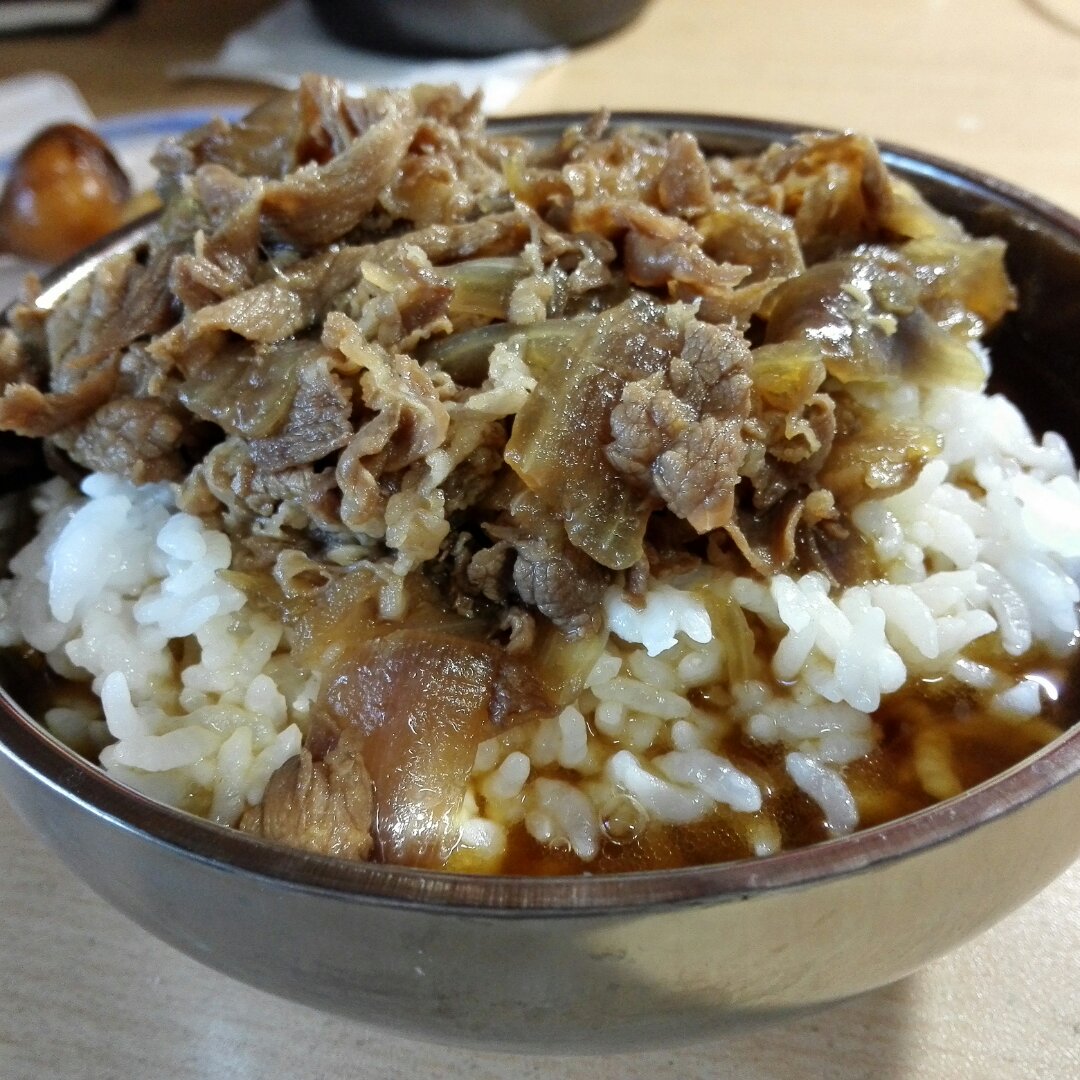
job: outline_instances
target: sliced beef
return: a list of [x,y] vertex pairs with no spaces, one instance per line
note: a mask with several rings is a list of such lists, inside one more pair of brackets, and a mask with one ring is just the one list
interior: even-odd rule
[[264,227],[271,236],[302,247],[311,248],[337,241],[358,226],[375,206],[383,190],[397,174],[417,128],[418,118],[411,99],[406,95],[387,96],[383,115],[324,165],[308,164],[282,178],[268,181],[264,186],[261,207]]
[[549,714],[552,707],[539,683],[522,663],[504,655],[497,646],[430,631],[399,630],[362,643],[349,651],[331,674],[325,696],[326,713],[341,730],[353,729],[362,736],[363,757],[374,782],[376,851],[380,860],[423,866],[441,866],[457,833],[458,819],[479,741],[506,724]]
[[776,284],[802,273],[805,267],[799,239],[791,220],[775,210],[727,196],[715,199],[709,212],[694,222],[703,239],[702,249],[718,263],[745,266],[748,270],[746,281]]
[[330,357],[309,358],[298,367],[296,388],[286,420],[278,433],[270,437],[250,440],[249,446],[252,462],[261,470],[273,473],[318,461],[346,445],[353,435],[350,393],[340,378],[330,370]]
[[700,534],[722,526],[730,520],[734,505],[734,490],[746,452],[742,429],[750,408],[750,380],[746,373],[750,350],[744,338],[731,328],[689,322],[680,354],[671,358],[667,368],[627,384],[611,414],[611,439],[604,450],[608,459],[620,473],[665,504],[675,515],[688,521]]
[[0,428],[31,437],[51,437],[63,432],[62,445],[72,445],[82,424],[125,385],[121,377],[122,354],[133,344],[165,328],[173,316],[167,287],[168,263],[174,251],[168,244],[151,249],[142,263],[132,251],[104,261],[88,279],[71,291],[44,320],[44,342],[48,355],[48,372],[34,372],[33,383],[10,382],[0,400]]
[[340,313],[333,313],[327,317],[322,341],[330,348],[337,349],[354,369],[362,372],[359,381],[363,403],[373,416],[361,425],[337,462],[337,480],[342,492],[342,520],[352,529],[363,530],[384,506],[383,495],[378,486],[383,473],[399,472],[438,448],[446,436],[450,417],[429,376],[410,355],[391,354],[365,339],[353,322]]
[[653,239],[692,245],[700,242],[700,236],[690,225],[676,217],[662,213],[657,209],[644,203],[624,198],[578,199],[573,205],[568,226],[572,233],[593,233],[609,239],[615,239],[631,231]]
[[[463,576],[469,591],[474,591],[484,598],[496,604],[505,604],[515,588],[515,565],[518,551],[513,544],[504,539],[491,546],[471,553],[458,546],[456,571],[459,576]],[[460,539],[467,540],[469,535],[459,535]]]
[[747,275],[749,269],[744,266],[717,263],[696,243],[665,239],[631,230],[626,236],[623,255],[626,275],[633,284],[642,287],[667,289],[674,292],[679,286],[687,286],[690,293],[701,295],[725,295]]
[[36,351],[28,347],[14,330],[6,326],[0,326],[0,387],[21,383],[36,384],[43,376]]
[[163,360],[174,359],[178,361],[196,345],[201,337],[226,332],[240,336],[251,342],[270,344],[283,341],[309,328],[323,316],[335,298],[359,279],[365,251],[358,248],[341,248],[321,253],[278,272],[268,280],[223,301],[197,310],[172,330],[154,342],[153,353]]
[[409,235],[408,242],[423,251],[434,265],[442,265],[473,257],[506,255],[518,252],[530,238],[530,217],[519,208],[488,214],[476,220],[453,225],[435,224],[422,228]]
[[[55,392],[71,392],[85,373],[87,356],[96,357],[102,353],[101,342],[104,336],[111,337],[109,327],[121,319],[128,285],[137,268],[133,253],[127,253],[102,263],[90,278],[82,282],[60,299],[46,321],[46,340],[50,361],[50,388]],[[112,352],[116,347],[110,344],[104,352]]]
[[242,179],[221,166],[207,165],[199,169],[194,179],[197,198],[208,219],[208,231],[193,243],[193,251],[179,254],[171,267],[170,288],[186,311],[193,311],[238,294],[254,285],[262,252],[260,229],[261,186]]
[[666,212],[689,218],[694,218],[705,212],[713,202],[712,182],[707,163],[696,138],[686,132],[677,132],[669,137],[666,149],[666,159],[658,179],[657,192],[660,206]]
[[180,496],[181,505],[206,512],[207,498],[224,507],[227,521],[242,532],[250,528],[254,520],[274,518],[284,508],[290,512],[295,524],[306,525],[325,532],[341,532],[340,499],[332,469],[316,470],[309,465],[270,473],[260,471],[252,461],[248,447],[242,438],[229,438],[215,446],[192,471],[183,485]]
[[[49,451],[78,466],[179,483],[180,506],[224,522],[241,549],[246,541],[282,546],[303,582],[319,576],[306,564],[363,558],[371,575],[358,634],[377,618],[407,620],[414,608],[468,622],[479,638],[521,655],[554,627],[571,638],[596,629],[604,590],[617,578],[637,597],[658,577],[709,556],[768,576],[794,565],[840,567],[846,517],[860,500],[905,487],[939,446],[915,425],[886,424],[857,402],[865,384],[980,385],[986,376],[971,343],[1016,303],[997,242],[972,239],[887,173],[873,144],[855,135],[813,135],[736,162],[707,157],[692,135],[616,130],[601,113],[546,145],[486,133],[476,98],[431,86],[354,97],[332,79],[311,77],[233,126],[215,122],[174,141],[158,155],[167,209],[142,249],[108,260],[45,315],[24,304],[0,339],[0,429],[50,439]],[[310,794],[332,785],[326,758],[315,753],[278,783]]]
[[26,383],[12,383],[7,386],[0,401],[0,429],[33,438],[46,438],[71,429],[76,432],[83,422],[110,398],[117,384],[118,357],[110,357],[107,363],[99,366],[79,384],[77,389],[67,393],[48,393]]
[[822,473],[833,452],[837,425],[834,400],[826,394],[813,394],[797,411],[790,413],[766,412],[755,426],[755,438],[748,440],[748,450],[741,472],[752,488],[751,506],[758,512],[768,511],[793,492],[806,492],[816,489],[824,479]]
[[219,165],[242,177],[283,177],[298,166],[297,152],[300,139],[299,118],[300,109],[299,94],[282,93],[274,95],[239,121],[230,123],[218,118],[175,139],[166,140],[157,150],[152,160],[159,173],[158,187],[167,201],[181,191],[181,179],[194,173],[199,166],[209,163]]
[[571,543],[600,565],[615,570],[627,569],[641,557],[644,533],[653,504],[621,480],[617,469],[604,451],[610,439],[611,414],[628,382],[663,369],[670,360],[680,334],[665,321],[663,307],[646,295],[637,293],[621,304],[571,325],[569,335],[555,339],[536,385],[516,415],[505,459],[523,483],[564,527]]
[[190,352],[185,358],[188,369],[177,390],[178,398],[193,415],[216,425],[226,433],[255,441],[269,437],[280,431],[289,418],[299,382],[301,369],[325,365],[327,352],[316,340],[297,338],[270,345],[250,345],[238,340],[215,337],[206,340],[201,349]]
[[120,397],[110,400],[93,414],[70,444],[64,437],[58,440],[74,460],[87,469],[126,476],[137,483],[182,480],[188,470],[181,449],[185,436],[185,423],[181,416],[160,399]]
[[245,810],[237,824],[240,829],[257,836],[318,854],[357,860],[369,859],[373,848],[374,803],[371,778],[363,763],[358,732],[346,728],[322,760],[315,760],[307,748],[286,762],[271,776],[260,804]]
[[513,581],[518,596],[527,607],[533,607],[571,638],[583,637],[597,631],[601,618],[601,599],[611,580],[610,574],[575,547],[567,543],[552,543],[547,538],[521,538],[514,543],[517,558],[513,570]]
[[[612,580],[612,574],[573,544],[558,519],[552,518],[539,497],[523,491],[515,498],[502,522],[487,526],[486,531],[496,542],[493,555],[478,554],[481,566],[475,571],[469,566],[469,580],[477,579],[503,601],[515,595],[526,607],[537,610],[568,636],[574,638],[586,636],[598,629],[601,616],[601,599]],[[511,552],[513,592],[500,596],[499,589],[506,584],[506,561],[499,567],[500,560],[507,560]]]
[[399,352],[412,352],[417,344],[437,332],[448,332],[453,329],[450,317],[455,290],[432,266],[422,249],[411,245],[404,245],[380,259],[374,258],[362,264],[363,283],[359,285],[346,305],[348,309],[360,308],[358,319],[370,337],[385,348]]

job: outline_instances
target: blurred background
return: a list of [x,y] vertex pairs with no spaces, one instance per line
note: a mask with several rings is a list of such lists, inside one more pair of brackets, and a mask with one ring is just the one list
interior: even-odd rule
[[[506,114],[610,108],[720,113],[797,121],[811,127],[852,128],[985,170],[1080,214],[1080,0],[832,0],[814,5],[801,0],[655,0],[619,3],[539,0],[539,12],[521,14],[509,0],[484,14],[482,0],[384,0],[380,3],[327,2],[321,22],[304,0],[138,0],[0,0],[0,175],[39,127],[60,120],[98,129],[137,189],[150,183],[149,155],[157,139],[218,114],[236,115],[309,67],[340,75],[357,85],[454,79],[485,91],[492,109]],[[0,1077],[133,1077],[416,1077],[675,1078],[707,1077],[944,1080],[1080,1077],[1080,867],[993,931],[903,983],[787,1026],[691,1048],[612,1059],[522,1059],[417,1046],[294,1006],[233,983],[152,940],[90,894],[29,836],[0,802],[0,932],[6,945],[0,952]],[[430,54],[387,57],[387,46]],[[29,264],[0,255],[16,273]]]
[[[1023,185],[1076,212],[1080,210],[1080,141],[1077,137],[1077,108],[1080,103],[1080,0],[879,0],[871,6],[858,0],[811,4],[794,0],[652,0],[648,4],[615,3],[619,13],[642,9],[625,28],[575,50],[523,83],[499,109],[511,113],[597,107],[694,110],[796,120],[812,125],[854,128],[970,164]],[[0,78],[49,69],[69,76],[97,117],[150,109],[254,104],[264,92],[257,85],[173,78],[180,65],[214,60],[230,36],[283,8],[276,0],[140,0],[119,5],[114,14],[86,32],[27,33],[0,38]],[[259,55],[261,74],[273,79],[275,66],[288,71],[297,52],[317,59],[319,50],[292,34]],[[353,7],[410,11],[418,0],[332,0],[322,6],[344,12]],[[0,9],[93,8],[104,0],[33,1],[0,0]],[[433,0],[454,24],[470,26],[456,11],[460,0]],[[553,6],[593,14],[609,4],[579,2]],[[286,8],[304,8],[304,0],[293,0]],[[432,0],[419,0],[419,8],[432,8]]]

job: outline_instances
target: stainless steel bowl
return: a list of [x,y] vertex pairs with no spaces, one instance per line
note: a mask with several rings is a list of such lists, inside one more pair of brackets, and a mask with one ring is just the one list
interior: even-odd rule
[[[272,993],[418,1037],[516,1049],[587,1050],[649,1046],[709,1035],[826,1003],[894,981],[978,933],[1035,894],[1080,855],[1080,725],[1019,766],[956,798],[892,823],[837,840],[768,858],[678,871],[553,879],[471,877],[339,861],[289,851],[147,801],[56,742],[6,697],[0,701],[0,783],[20,814],[91,887],[151,932],[211,966]],[[993,340],[997,376],[1037,427],[1054,427],[1080,448],[1080,222],[1034,197],[969,170],[901,149],[885,148],[888,163],[976,233],[997,233],[1009,242],[1009,266],[1023,299]],[[637,114],[615,120],[695,131],[709,149],[745,153],[793,135],[794,126],[725,118]],[[548,116],[501,122],[499,128],[546,139],[579,117]],[[92,257],[61,273],[41,302],[48,304],[92,265]],[[103,250],[134,242],[125,234]]]

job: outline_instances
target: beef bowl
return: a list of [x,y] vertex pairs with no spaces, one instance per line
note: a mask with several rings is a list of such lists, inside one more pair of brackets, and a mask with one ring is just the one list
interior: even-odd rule
[[[3,529],[13,577],[4,587],[0,783],[18,812],[77,875],[148,931],[213,968],[274,994],[413,1037],[495,1048],[580,1052],[687,1042],[827,1004],[899,979],[993,924],[1067,869],[1079,852],[1080,742],[1075,694],[1080,506],[1073,452],[1080,446],[1080,222],[1028,194],[965,168],[849,135],[802,135],[788,124],[688,115],[545,116],[478,123],[467,101],[428,89],[351,104],[332,84],[312,83],[232,129],[216,124],[163,150],[165,210],[58,271],[2,338],[8,490],[50,479],[33,498],[8,494]],[[238,650],[211,665],[211,633],[253,632],[272,613],[281,623],[254,668]],[[310,213],[315,180],[370,188]],[[426,410],[385,397],[393,377],[427,388]],[[120,557],[147,528],[160,553]],[[219,560],[209,578],[189,569],[193,549]],[[540,452],[525,435],[545,423],[554,447]],[[129,583],[86,608],[112,574]],[[90,514],[98,531],[73,537],[71,522]],[[285,151],[302,159],[295,175],[274,164]]]

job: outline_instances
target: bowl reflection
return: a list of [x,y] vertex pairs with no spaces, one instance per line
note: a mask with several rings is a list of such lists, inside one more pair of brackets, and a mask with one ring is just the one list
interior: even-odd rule
[[[836,1000],[896,980],[992,924],[1045,886],[1080,854],[1080,832],[1059,826],[1080,816],[1080,730],[1075,726],[1036,756],[963,795],[903,819],[837,840],[755,861],[623,876],[532,879],[454,875],[334,860],[290,851],[153,803],[121,786],[54,740],[6,698],[0,716],[0,784],[21,814],[89,885],[151,932],[213,967],[269,991],[330,1011],[421,1037],[519,1049],[623,1049],[699,1037]],[[1080,339],[1080,222],[1029,195],[971,171],[887,146],[886,162],[974,233],[1003,235],[1022,302],[992,340],[996,377],[1038,428],[1054,428],[1080,446],[1080,397],[1075,342]],[[656,114],[615,119],[695,132],[708,150],[747,154],[797,131],[793,126],[732,119]],[[575,117],[520,118],[497,126],[539,138],[551,137]],[[41,302],[47,304],[88,269],[92,257],[61,273]],[[137,230],[111,242],[103,253],[134,242]],[[1039,379],[1031,378],[1031,356],[1040,357]]]

